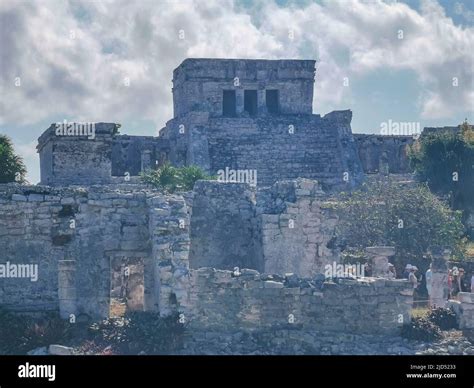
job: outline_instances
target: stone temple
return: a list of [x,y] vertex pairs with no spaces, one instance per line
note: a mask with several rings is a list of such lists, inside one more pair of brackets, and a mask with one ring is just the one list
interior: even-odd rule
[[[0,248],[9,265],[38,265],[38,279],[18,278],[0,278],[0,305],[22,312],[60,311],[61,317],[82,316],[94,319],[109,316],[112,302],[117,299],[124,301],[127,310],[157,311],[161,315],[179,314],[186,322],[198,350],[200,338],[208,342],[210,333],[216,333],[218,343],[230,333],[261,332],[292,347],[295,338],[334,338],[320,333],[386,334],[397,333],[402,323],[410,320],[413,290],[405,280],[367,277],[334,282],[324,282],[324,267],[340,263],[340,254],[334,240],[337,221],[327,192],[356,187],[370,174],[380,171],[396,174],[409,173],[405,147],[413,141],[409,136],[354,135],[351,130],[351,111],[336,111],[322,116],[312,113],[315,60],[296,60],[186,59],[173,73],[174,116],[156,137],[121,135],[116,123],[94,123],[93,132],[58,131],[55,123],[40,136],[38,146],[41,168],[41,184],[32,186],[0,185]],[[191,192],[165,194],[140,182],[139,173],[166,163],[177,166],[198,165],[213,176],[226,169],[257,172],[256,186],[246,182],[198,181]],[[378,263],[385,263],[392,250],[388,247],[371,247],[366,253]]]
[[222,59],[187,59],[173,72],[173,94],[174,116],[159,133],[158,137],[118,135],[116,123],[95,123],[96,136],[93,142],[86,136],[56,136],[54,123],[39,139],[38,150],[41,162],[41,183],[48,185],[79,185],[102,184],[123,181],[124,175],[137,176],[142,171],[169,162],[177,166],[198,165],[213,176],[220,170],[257,171],[257,185],[270,186],[278,180],[301,178],[316,179],[326,189],[355,187],[364,179],[364,170],[376,172],[384,154],[391,173],[409,172],[405,147],[413,140],[408,136],[391,137],[362,135],[354,137],[350,127],[352,111],[337,111],[321,116],[312,112],[315,60],[244,60]]

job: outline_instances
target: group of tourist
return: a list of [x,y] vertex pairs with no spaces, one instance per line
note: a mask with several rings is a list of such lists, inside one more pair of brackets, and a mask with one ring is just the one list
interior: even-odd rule
[[465,269],[461,268],[454,267],[448,271],[448,282],[449,294],[450,298],[455,298],[459,292],[474,292],[474,274],[472,275],[470,285],[465,273]]
[[[448,271],[448,287],[449,291],[448,295],[448,299],[456,299],[459,292],[474,292],[474,273],[471,277],[470,284],[465,274],[465,269],[454,267]],[[408,263],[405,268],[404,277],[412,284],[414,289],[416,290],[421,282],[424,275],[417,275],[418,268]],[[431,297],[432,283],[432,270],[431,264],[425,274],[425,280],[428,296]]]

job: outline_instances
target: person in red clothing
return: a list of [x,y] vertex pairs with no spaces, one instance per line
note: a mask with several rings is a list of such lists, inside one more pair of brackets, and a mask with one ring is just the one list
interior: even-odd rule
[[448,299],[451,299],[452,295],[452,270],[448,270]]

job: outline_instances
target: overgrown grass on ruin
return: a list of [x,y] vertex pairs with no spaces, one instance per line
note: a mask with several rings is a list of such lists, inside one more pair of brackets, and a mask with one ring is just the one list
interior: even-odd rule
[[215,178],[208,175],[200,168],[196,166],[175,167],[168,163],[166,163],[156,170],[149,170],[140,174],[140,176],[142,181],[168,193],[173,193],[179,191],[192,191],[197,180],[211,180]]

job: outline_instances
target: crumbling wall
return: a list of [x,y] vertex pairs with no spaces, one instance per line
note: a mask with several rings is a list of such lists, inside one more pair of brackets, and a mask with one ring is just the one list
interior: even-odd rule
[[92,316],[109,316],[111,261],[118,258],[136,259],[144,262],[145,309],[158,309],[153,264],[151,258],[152,253],[149,228],[149,208],[146,201],[151,192],[128,185],[110,187],[106,186],[84,189],[71,189],[34,186],[2,185],[0,205],[0,246],[2,250],[2,262],[39,264],[38,282],[31,282],[26,279],[0,278],[0,303],[27,311],[43,311],[47,309],[61,309],[63,316],[69,313],[85,313]]
[[46,185],[81,185],[104,184],[109,183],[111,179],[111,154],[112,140],[116,127],[114,123],[95,123],[95,131],[93,137],[72,135],[56,135],[56,125],[52,124],[39,138],[37,148],[40,155],[41,179],[41,184]]
[[111,174],[114,176],[124,176],[127,172],[132,176],[138,176],[140,172],[158,167],[167,161],[169,150],[168,141],[162,138],[149,136],[137,136],[121,135],[113,137],[112,148],[112,167]]
[[316,115],[288,115],[253,118],[209,118],[209,114],[197,112],[169,121],[160,134],[170,142],[170,161],[176,165],[197,165],[215,176],[219,170],[255,170],[257,174],[257,186],[271,186],[276,180],[293,179],[300,177],[319,180],[324,189],[346,189],[356,186],[364,180],[363,171],[358,157],[356,144],[352,136],[350,125],[352,114],[349,110],[330,113],[323,117]]
[[191,268],[210,267],[225,269],[232,269],[236,266],[243,268],[252,268],[262,270],[263,266],[255,216],[255,190],[246,184],[236,183],[224,183],[213,181],[198,181],[195,186],[194,193],[190,234],[191,235],[190,262]]
[[414,141],[413,136],[388,136],[360,134],[354,134],[358,149],[358,153],[363,169],[365,173],[377,173],[375,172],[398,174],[412,172],[407,154],[408,148]]
[[64,254],[62,246],[57,245],[60,237],[58,232],[64,219],[61,215],[62,206],[59,199],[51,195],[38,194],[34,192],[2,192],[0,199],[0,264],[12,264],[37,265],[38,277],[35,282],[30,278],[0,278],[0,304],[12,309],[23,311],[34,310],[38,311],[57,310],[59,301],[57,292],[58,284],[57,270],[58,261],[64,258]]
[[154,292],[156,303],[161,315],[165,316],[177,311],[179,305],[184,305],[187,294],[190,243],[189,232],[189,219],[190,211],[185,198],[177,195],[166,196],[158,195],[151,195],[147,200],[149,211],[149,227],[152,249],[152,263],[151,276],[155,279]]
[[263,189],[258,192],[257,203],[257,212],[260,222],[262,246],[265,272],[282,274],[288,272],[292,272],[300,276],[313,276],[318,273],[324,273],[324,266],[328,264],[339,263],[339,252],[335,245],[335,229],[337,222],[337,217],[332,210],[326,196],[316,181],[301,179],[294,181],[282,181],[267,189]]
[[192,202],[190,264],[190,268],[211,267],[222,269],[245,268],[255,269],[269,273],[280,273],[293,272],[301,276],[310,276],[324,272],[324,265],[339,261],[339,253],[334,245],[335,227],[337,219],[327,201],[327,197],[316,181],[301,179],[294,181],[283,181],[275,183],[272,187],[259,189],[243,183],[228,183],[213,181],[200,181],[196,183]]
[[190,271],[188,304],[182,309],[189,327],[197,330],[216,331],[222,330],[231,331],[233,327],[240,330],[293,328],[354,333],[375,333],[396,334],[401,325],[410,321],[413,290],[406,280],[392,280],[368,278],[355,280],[343,279],[338,284],[329,282],[319,284],[292,276],[283,277],[260,274],[254,270],[242,270],[237,274],[230,271],[202,268]]
[[460,292],[458,295],[458,300],[449,300],[447,303],[447,307],[452,309],[456,314],[457,319],[460,329],[464,331],[468,336],[474,338],[474,293],[464,292]]
[[318,115],[282,116],[257,119],[210,119],[208,132],[211,173],[215,174],[219,170],[227,168],[238,170],[257,170],[257,186],[269,186],[278,180],[293,179],[300,177],[319,180],[324,188],[341,187],[351,187],[360,183],[363,178],[355,147],[350,131],[351,111],[345,112],[334,112],[322,118]]
[[[96,318],[109,316],[113,263],[124,258],[133,263],[143,263],[144,269],[136,272],[143,275],[144,301],[133,300],[133,305],[165,315],[176,312],[195,330],[266,330],[291,329],[370,333],[394,333],[401,324],[409,319],[413,291],[406,280],[362,279],[340,279],[335,283],[301,278],[293,274],[267,275],[251,269],[231,271],[208,268],[190,269],[190,216],[199,220],[201,201],[210,201],[204,207],[207,212],[214,206],[226,207],[249,226],[257,221],[265,232],[266,219],[262,215],[271,211],[300,215],[307,212],[311,216],[295,219],[303,221],[299,233],[308,237],[318,231],[314,228],[320,219],[320,202],[322,194],[315,182],[301,180],[291,183],[281,183],[261,196],[262,206],[255,205],[254,192],[246,185],[230,185],[214,182],[199,182],[198,196],[164,195],[147,189],[143,186],[123,185],[105,186],[86,189],[53,188],[44,186],[1,185],[0,194],[0,244],[5,262],[39,264],[38,280],[7,278],[0,278],[0,304],[16,310],[33,311],[59,310],[63,317],[84,313]],[[277,252],[263,240],[261,253],[267,255],[266,270],[274,268],[286,272],[293,270],[308,271],[307,276],[321,263],[316,260],[316,266],[307,266],[308,255],[296,256],[289,260],[281,260],[284,254],[291,255],[299,241],[283,234],[277,242],[283,252]],[[231,190],[237,202],[227,203],[226,190]],[[243,240],[230,241],[227,247],[247,241],[242,235]],[[220,230],[212,230],[213,238],[221,239]],[[330,235],[320,231],[324,242]],[[211,217],[206,221],[211,224],[216,221]],[[218,247],[221,251],[226,248],[225,244]]]
[[165,127],[160,130],[160,138],[169,143],[169,148],[168,159],[172,165],[180,167],[188,165],[196,165],[202,168],[205,172],[210,172],[209,147],[206,129],[208,124],[209,116],[209,112],[191,112],[177,119],[173,119],[167,122]]

